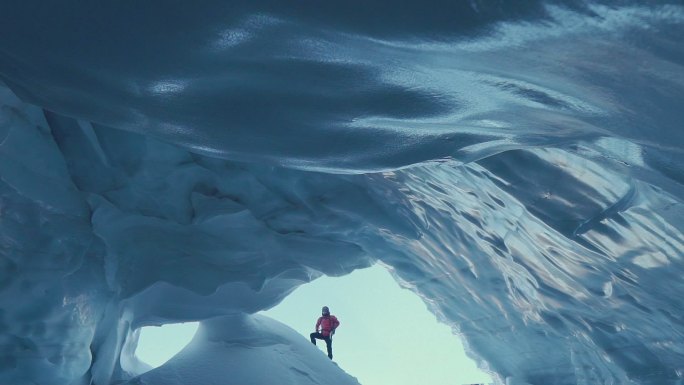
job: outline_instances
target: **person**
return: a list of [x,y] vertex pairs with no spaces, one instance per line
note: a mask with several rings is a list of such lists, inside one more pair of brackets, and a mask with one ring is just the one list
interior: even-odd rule
[[310,334],[310,337],[312,344],[316,345],[316,339],[323,339],[326,343],[328,357],[332,360],[333,356],[332,351],[332,337],[334,334],[336,329],[340,324],[339,320],[333,315],[331,315],[328,307],[324,306],[322,309],[322,316],[318,318],[315,328],[315,332]]

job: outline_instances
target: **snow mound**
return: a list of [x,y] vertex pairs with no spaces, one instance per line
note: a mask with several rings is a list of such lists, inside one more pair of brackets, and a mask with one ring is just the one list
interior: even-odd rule
[[155,385],[256,385],[275,383],[286,385],[327,384],[358,385],[358,381],[343,371],[297,332],[278,322],[262,315],[249,315],[239,314],[212,318],[203,321],[196,335],[187,347],[163,366],[132,379],[124,384]]

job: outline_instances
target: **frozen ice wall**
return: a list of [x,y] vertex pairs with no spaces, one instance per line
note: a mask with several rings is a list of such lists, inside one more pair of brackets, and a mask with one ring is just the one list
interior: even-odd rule
[[[322,274],[341,275],[370,264],[370,259],[359,245],[347,240],[341,232],[360,227],[359,220],[343,214],[303,208],[309,200],[318,201],[324,194],[363,193],[363,187],[309,173],[248,166],[194,155],[183,149],[141,136],[66,118],[20,102],[3,87],[2,140],[0,152],[2,158],[3,316],[2,384],[76,384],[85,383],[106,384],[126,380],[145,369],[133,356],[139,326],[203,319],[199,335],[169,374],[164,373],[169,364],[145,375],[142,383],[178,384],[263,384],[265,374],[274,374],[273,383],[315,384],[329,378],[342,385],[357,382],[323,356],[306,340],[278,322],[249,315],[276,304],[294,288]],[[199,376],[196,369],[184,374],[184,368],[199,368],[216,370]],[[249,367],[243,363],[261,357]]]
[[[683,310],[684,230],[684,140],[682,102],[684,98],[684,7],[678,2],[511,2],[503,5],[477,1],[391,4],[346,1],[316,4],[272,2],[135,3],[64,4],[27,1],[0,4],[0,286],[0,384],[253,384],[357,383],[285,326],[253,313],[274,306],[297,287],[321,275],[343,275],[381,260],[463,338],[473,356],[505,384],[684,384]],[[140,326],[192,320],[202,321],[199,334],[183,353],[147,374],[133,355]]]

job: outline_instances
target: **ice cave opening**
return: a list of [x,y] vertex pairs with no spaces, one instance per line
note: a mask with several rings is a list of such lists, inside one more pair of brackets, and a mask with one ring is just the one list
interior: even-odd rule
[[[447,325],[438,322],[435,316],[427,310],[426,305],[414,292],[402,288],[381,263],[368,268],[357,270],[343,277],[322,277],[308,284],[302,285],[277,306],[262,313],[292,327],[305,338],[312,332],[322,306],[327,305],[341,323],[333,341],[334,361],[348,373],[354,376],[364,385],[379,385],[383,384],[408,385],[427,383],[436,385],[459,384],[485,384],[493,382],[490,376],[478,368],[473,360],[468,357],[460,340]],[[324,355],[325,343],[319,340],[318,347]]]
[[177,323],[165,324],[158,326],[147,326],[140,328],[137,347],[136,346],[135,355],[139,360],[153,368],[158,367],[162,365],[179,352],[190,342],[197,331],[200,322],[186,322],[184,323]]
[[[365,385],[376,385],[388,383],[399,385],[420,383],[420,379],[431,384],[483,384],[492,382],[490,375],[477,368],[475,362],[467,356],[460,340],[447,325],[438,322],[415,293],[401,288],[383,265],[377,264],[369,268],[357,270],[348,275],[340,277],[322,277],[308,284],[302,285],[277,306],[261,313],[293,327],[305,340],[310,333],[323,305],[329,306],[332,313],[340,319],[341,324],[333,344],[334,360],[338,365]],[[159,367],[180,351],[190,342],[197,330],[198,322],[141,327],[135,354],[138,359],[152,368]],[[321,340],[318,347],[324,355],[325,345]]]

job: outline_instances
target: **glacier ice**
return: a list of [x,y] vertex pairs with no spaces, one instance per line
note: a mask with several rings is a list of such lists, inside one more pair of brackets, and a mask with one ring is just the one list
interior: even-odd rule
[[[296,288],[322,275],[340,276],[380,260],[462,338],[470,353],[503,384],[635,384],[680,385],[684,383],[683,311],[684,139],[682,104],[684,100],[684,8],[680,2],[599,2],[541,1],[498,3],[466,1],[424,3],[330,2],[325,5],[208,1],[201,4],[53,3],[30,1],[0,3],[0,346],[0,384],[83,384],[256,383],[326,383],[322,373],[349,384],[356,380],[329,362],[318,360],[288,327],[255,313],[278,303]],[[188,348],[163,366],[144,374],[133,353],[140,326],[200,320],[202,331]],[[254,355],[268,360],[261,366],[248,366]],[[210,356],[234,366],[211,365]]]

